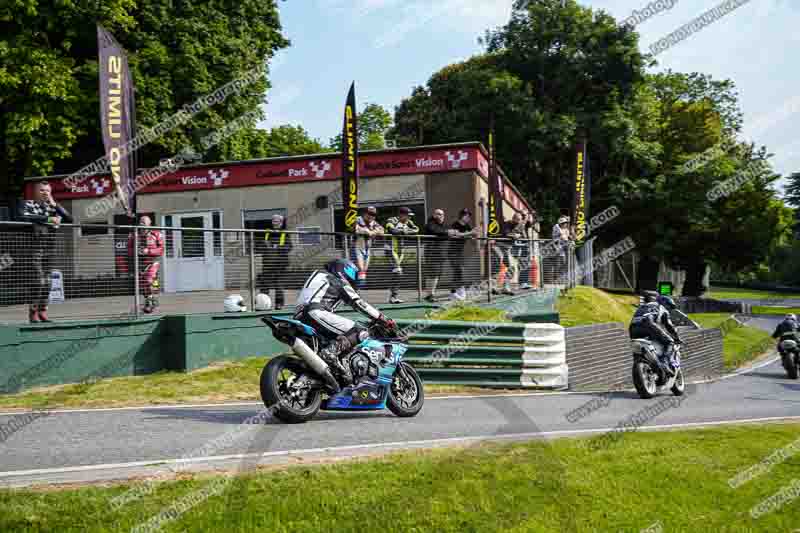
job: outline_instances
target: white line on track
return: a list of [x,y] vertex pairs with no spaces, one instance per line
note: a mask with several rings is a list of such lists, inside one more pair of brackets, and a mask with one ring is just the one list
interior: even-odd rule
[[[432,447],[438,445],[454,444],[485,441],[541,438],[611,432],[617,429],[612,427],[522,433],[502,435],[487,435],[411,441],[404,441],[319,448],[302,449],[257,453],[224,455],[181,459],[154,459],[147,461],[129,462],[43,469],[23,470],[0,472],[0,480],[22,476],[41,475],[50,475],[64,473],[157,466],[192,463],[199,464],[253,458],[263,458],[340,452],[387,448]],[[671,424],[642,426],[636,431],[647,431],[709,427],[749,423],[800,420],[800,416],[786,416],[782,417],[771,417]]]
[[[192,404],[160,405],[104,408],[62,409],[47,410],[47,414],[91,413],[100,412],[135,411],[143,411],[173,409],[216,408],[264,406],[262,402],[238,402],[236,403]],[[426,401],[461,399],[474,399],[504,397],[520,397],[600,394],[608,392],[624,392],[636,390],[632,389],[599,390],[538,392],[473,395],[462,395],[440,396],[426,398]],[[711,383],[737,377],[759,369],[778,361],[779,357],[774,357],[762,363],[728,374],[713,379],[688,382],[688,384],[700,384]],[[30,410],[22,410],[15,412],[8,412],[0,413],[0,417],[5,416],[15,416],[31,412]]]

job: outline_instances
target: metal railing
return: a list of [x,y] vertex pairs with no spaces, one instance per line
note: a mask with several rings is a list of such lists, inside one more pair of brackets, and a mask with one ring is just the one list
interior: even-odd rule
[[[574,248],[547,240],[514,241],[503,239],[438,239],[430,236],[378,237],[368,242],[356,235],[288,230],[272,231],[247,229],[208,229],[204,227],[147,227],[87,224],[65,224],[46,233],[30,223],[5,222],[0,225],[0,323],[27,322],[29,305],[39,303],[48,306],[48,317],[55,320],[141,316],[144,307],[153,297],[159,302],[155,312],[163,314],[222,313],[224,297],[232,293],[240,294],[251,311],[260,291],[270,295],[273,304],[291,310],[306,277],[332,259],[348,257],[367,271],[358,288],[370,303],[439,301],[445,298],[463,299],[468,293],[490,301],[503,294],[549,287],[572,288],[575,284]],[[163,237],[163,253],[158,256],[132,252],[151,251],[143,230],[160,232]]]

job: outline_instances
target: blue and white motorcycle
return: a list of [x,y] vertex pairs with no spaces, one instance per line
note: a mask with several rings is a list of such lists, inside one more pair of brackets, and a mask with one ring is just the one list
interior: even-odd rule
[[419,413],[424,403],[423,383],[414,368],[402,360],[407,348],[404,339],[378,322],[369,324],[369,338],[363,341],[343,358],[342,364],[350,364],[354,385],[345,387],[336,379],[327,363],[317,354],[327,340],[311,327],[294,319],[279,317],[262,317],[262,321],[269,327],[277,340],[291,347],[295,355],[282,355],[271,359],[262,371],[260,382],[261,397],[267,408],[273,409],[277,418],[288,423],[301,423],[312,419],[321,410],[359,411],[388,409],[399,417],[412,417]]

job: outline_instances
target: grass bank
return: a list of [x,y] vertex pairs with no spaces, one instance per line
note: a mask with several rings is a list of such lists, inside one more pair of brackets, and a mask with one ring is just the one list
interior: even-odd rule
[[791,314],[800,315],[800,307],[790,307],[768,306],[752,306],[752,313],[755,314],[778,315],[782,316],[787,314]]
[[792,299],[796,299],[800,300],[800,293],[791,293],[772,291],[750,289],[711,287],[710,294],[706,294],[705,297],[716,299]]
[[639,299],[637,295],[617,294],[609,293],[592,287],[578,286],[572,290],[561,294],[557,302],[556,306],[561,318],[561,324],[565,327],[611,322],[622,322],[627,327],[635,310],[634,306],[638,305]]
[[323,466],[299,466],[237,477],[208,499],[198,498],[215,478],[186,475],[183,480],[160,483],[153,492],[114,511],[109,502],[133,485],[40,491],[0,490],[0,531],[45,531],[74,532],[128,531],[165,510],[180,499],[194,500],[197,504],[163,525],[162,531],[264,531],[287,532],[388,530],[393,531],[482,532],[507,531],[560,532],[569,531],[616,531],[637,532],[660,523],[659,531],[724,532],[759,532],[792,531],[797,527],[798,501],[790,501],[755,519],[750,511],[800,478],[800,461],[792,457],[734,490],[727,481],[797,439],[800,424],[786,424],[656,433],[628,433],[607,448],[593,450],[586,438],[410,453],[357,462]]
[[705,328],[721,328],[723,332],[723,356],[725,361],[726,369],[733,370],[753,360],[773,348],[775,344],[769,333],[763,330],[746,326],[740,326],[732,319],[730,314],[720,313],[708,313],[704,314],[690,314],[690,318]]

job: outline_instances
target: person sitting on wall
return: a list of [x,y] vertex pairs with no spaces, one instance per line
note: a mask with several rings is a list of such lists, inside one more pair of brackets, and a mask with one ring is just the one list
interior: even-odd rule
[[267,229],[264,237],[262,259],[263,285],[262,290],[267,295],[272,287],[275,291],[275,309],[280,310],[285,304],[284,278],[289,266],[289,257],[293,248],[291,235],[286,233],[286,220],[282,215],[276,214],[271,218],[272,229]]
[[30,323],[50,322],[47,313],[51,288],[51,276],[53,256],[55,251],[55,236],[60,224],[73,222],[71,215],[53,199],[51,187],[47,181],[41,181],[34,184],[34,198],[30,200],[20,200],[17,204],[17,222],[31,222],[30,235],[24,244],[25,261],[29,266],[26,270],[32,279],[27,279],[29,310],[29,319]]
[[384,228],[376,221],[377,211],[375,207],[371,206],[364,210],[362,216],[357,217],[355,231],[356,235],[355,244],[352,249],[352,257],[358,269],[358,280],[357,284],[359,288],[363,288],[366,282],[367,273],[371,257],[371,253],[374,240],[378,236],[384,235]]
[[[160,291],[160,285],[158,277],[160,266],[159,258],[164,254],[164,237],[161,231],[148,229],[152,224],[150,217],[145,215],[140,218],[139,223],[143,228],[139,229],[138,245],[139,265],[139,284],[141,292],[145,298],[142,311],[147,314],[152,313],[159,305],[157,295]],[[130,264],[130,271],[134,271],[134,266],[135,240],[133,231],[129,237],[127,246]]]
[[394,267],[392,272],[395,276],[390,291],[390,296],[389,303],[395,304],[404,303],[399,297],[399,282],[403,272],[402,265],[404,258],[404,247],[410,244],[400,236],[417,235],[420,231],[418,226],[409,218],[414,215],[408,207],[401,207],[399,210],[399,216],[390,218],[386,223],[386,229],[392,237],[387,245],[389,247]]

